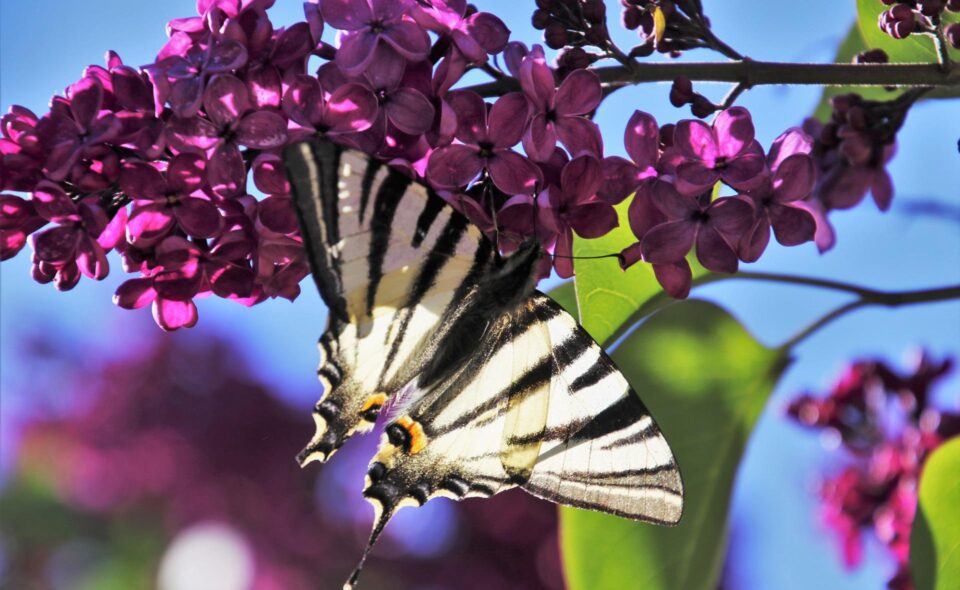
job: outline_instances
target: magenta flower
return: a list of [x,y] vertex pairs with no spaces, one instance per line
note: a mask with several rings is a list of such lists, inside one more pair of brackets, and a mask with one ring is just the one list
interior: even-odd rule
[[236,253],[229,239],[223,240],[208,253],[203,252],[194,244],[178,236],[171,236],[162,241],[155,250],[158,265],[152,275],[124,282],[114,295],[114,303],[125,309],[138,309],[152,303],[154,319],[161,328],[168,331],[195,325],[198,318],[196,306],[191,299],[209,290],[222,297],[244,297],[250,294],[253,284],[253,273],[247,265],[234,262]]
[[538,195],[537,200],[540,210],[540,223],[556,237],[551,252],[554,256],[554,265],[559,276],[566,278],[573,276],[572,248],[574,231],[583,238],[591,239],[603,236],[618,225],[617,213],[611,205],[597,196],[603,181],[600,162],[592,156],[584,155],[573,159],[562,169],[560,186],[552,186]]
[[150,163],[138,161],[126,162],[120,177],[120,185],[125,194],[133,200],[133,210],[128,221],[126,230],[127,240],[139,249],[154,245],[167,235],[175,226],[179,226],[189,236],[203,239],[214,238],[222,228],[223,220],[217,208],[200,190],[204,183],[205,161],[199,155],[183,153],[173,158],[166,171],[162,172]]
[[88,77],[80,80],[69,88],[67,100],[57,97],[52,101],[50,114],[40,121],[37,126],[38,132],[49,152],[45,167],[47,177],[51,180],[60,181],[66,178],[79,158],[89,155],[94,148],[115,138],[121,132],[121,123],[111,112],[101,110],[104,98],[104,90],[99,81]]
[[[122,237],[125,214],[117,214],[111,222],[94,198],[76,203],[70,199],[59,185],[42,180],[34,191],[32,202],[38,214],[44,219],[58,225],[52,228],[31,236],[36,265],[35,273],[53,280],[55,274],[62,270],[79,280],[76,270],[91,278],[101,280],[107,276],[109,268],[105,250],[113,248]],[[77,282],[68,280],[66,288],[71,288]]]
[[262,153],[256,158],[252,166],[254,182],[257,188],[268,196],[257,204],[257,220],[263,234],[274,234],[278,236],[294,234],[300,230],[293,203],[289,194],[290,186],[286,176],[282,160],[279,155],[268,153]]
[[619,203],[632,193],[638,192],[640,185],[646,181],[657,177],[657,166],[659,158],[659,128],[654,116],[636,110],[628,121],[624,134],[624,144],[631,161],[616,155],[603,159],[604,184],[600,193],[601,197],[613,204]]
[[[272,298],[281,297],[292,301],[300,295],[300,282],[311,272],[306,259],[306,255],[302,242],[288,237],[281,236],[262,239],[258,251],[255,267],[257,285],[261,288],[264,296]],[[287,204],[292,211],[292,202]]]
[[435,111],[432,103],[422,92],[410,85],[400,85],[404,78],[406,62],[402,57],[386,45],[381,45],[374,50],[375,57],[364,72],[364,76],[379,101],[380,111],[373,132],[377,137],[386,137],[388,122],[404,133],[411,135],[421,135],[431,128],[434,119]]
[[370,128],[376,118],[379,107],[377,100],[372,92],[359,84],[347,83],[340,86],[330,94],[325,93],[316,77],[303,75],[298,75],[293,80],[284,94],[283,103],[283,112],[302,129],[291,130],[291,135],[298,137],[304,134],[314,133],[336,135],[363,131]]
[[536,45],[523,61],[520,70],[520,79],[524,92],[532,106],[532,117],[523,139],[524,150],[536,161],[546,160],[551,156],[558,138],[574,158],[584,152],[602,158],[602,140],[596,124],[582,116],[594,110],[602,99],[601,85],[595,73],[585,70],[575,70],[556,88],[553,72],[546,63],[542,48]]
[[[175,115],[181,118],[190,118],[197,114],[201,106],[207,81],[213,75],[232,72],[242,67],[247,62],[247,51],[243,45],[233,40],[213,40],[206,46],[191,44],[185,47],[182,54],[169,56],[158,61],[156,66],[170,81],[168,100]],[[183,36],[183,42],[188,44],[189,38]]]
[[481,64],[487,62],[487,54],[496,54],[503,50],[509,39],[510,31],[497,16],[484,12],[475,12],[467,17],[467,2],[463,0],[432,0],[429,6],[419,5],[412,13],[413,18],[424,28],[451,39],[458,50],[472,63]]
[[412,0],[325,0],[320,8],[325,22],[345,32],[340,39],[340,46],[336,54],[336,63],[347,75],[354,76],[360,74],[374,59],[375,50],[381,41],[388,44],[407,60],[418,61],[425,59],[430,51],[430,41],[426,32],[406,14],[416,5]]
[[42,169],[46,155],[45,149],[37,132],[38,117],[31,111],[21,106],[13,105],[8,113],[0,117],[0,176],[0,190],[13,190],[30,191],[42,177]]
[[286,122],[280,115],[270,111],[253,111],[247,88],[242,81],[230,74],[220,74],[211,79],[204,92],[204,109],[209,119],[198,116],[188,119],[174,118],[168,127],[170,145],[180,151],[196,153],[211,153],[209,158],[208,179],[215,193],[224,196],[231,196],[242,192],[246,178],[246,168],[239,146],[261,149],[271,149],[283,145],[287,140]]
[[790,129],[775,141],[768,157],[768,164],[773,176],[764,180],[758,188],[740,197],[750,199],[756,213],[754,224],[744,235],[740,244],[740,258],[746,262],[753,262],[759,259],[769,241],[771,224],[778,242],[786,246],[795,246],[814,239],[817,224],[813,216],[805,209],[792,204],[807,197],[813,188],[816,178],[816,173],[813,159],[808,155],[812,140],[800,129]]
[[26,244],[28,236],[45,225],[47,221],[38,215],[32,202],[11,194],[0,194],[0,261],[9,259],[16,255]]
[[677,123],[674,133],[674,152],[671,166],[675,169],[677,190],[688,195],[698,194],[710,189],[719,179],[739,190],[751,190],[761,181],[764,170],[764,150],[754,138],[755,131],[749,112],[741,107],[733,107],[718,114],[711,127],[698,120],[685,120]]
[[679,263],[696,243],[697,258],[704,267],[715,272],[734,273],[739,268],[736,247],[742,235],[753,223],[753,208],[745,201],[730,197],[709,201],[709,193],[696,197],[682,194],[667,182],[658,182],[654,189],[654,198],[657,206],[666,214],[668,221],[650,229],[643,237],[641,247],[644,260],[654,264],[664,264]]
[[463,143],[445,146],[434,151],[430,156],[426,171],[427,178],[436,188],[457,189],[464,186],[479,176],[483,170],[487,170],[493,183],[507,195],[522,194],[532,194],[541,181],[541,175],[537,166],[510,148],[518,142],[524,129],[516,120],[525,118],[527,102],[521,93],[509,93],[499,98],[488,113],[486,104],[479,95],[468,91],[457,91],[449,94],[448,99],[457,116],[459,122],[457,136]]

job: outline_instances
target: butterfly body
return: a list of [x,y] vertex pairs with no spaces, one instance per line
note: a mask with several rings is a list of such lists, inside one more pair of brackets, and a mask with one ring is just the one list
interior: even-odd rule
[[391,408],[378,451],[370,464],[363,494],[376,507],[376,522],[364,558],[395,511],[404,506],[418,506],[435,497],[488,497],[515,486],[554,502],[662,524],[676,524],[682,512],[682,482],[671,451],[646,407],[599,345],[551,298],[535,290],[541,246],[531,240],[506,257],[469,222],[431,191],[400,172],[362,154],[319,140],[289,147],[285,157],[307,252],[317,285],[329,309],[328,326],[320,341],[321,361],[318,373],[324,391],[314,411],[317,433],[298,458],[303,463],[328,459],[351,434],[370,430],[385,407]]

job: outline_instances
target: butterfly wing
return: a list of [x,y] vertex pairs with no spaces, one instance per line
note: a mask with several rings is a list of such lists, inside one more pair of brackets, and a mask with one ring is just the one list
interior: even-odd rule
[[301,463],[327,459],[353,432],[371,429],[381,407],[394,392],[419,372],[430,355],[437,330],[460,311],[462,301],[492,260],[492,248],[476,229],[435,194],[402,173],[358,151],[346,149],[321,139],[290,146],[283,155],[308,257],[317,287],[329,310],[327,329],[318,341],[321,359],[317,373],[324,390],[314,410],[317,433],[298,457]]

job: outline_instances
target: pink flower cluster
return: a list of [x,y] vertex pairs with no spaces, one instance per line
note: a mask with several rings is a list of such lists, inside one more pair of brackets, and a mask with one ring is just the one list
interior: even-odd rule
[[[960,12],[960,0],[879,0],[890,8],[881,13],[878,19],[878,24],[881,30],[896,39],[902,39],[914,33],[935,35],[944,11]],[[946,36],[955,48],[960,48],[960,25],[954,24],[947,27],[948,32]]]
[[[40,117],[18,105],[0,120],[0,190],[32,193],[32,198],[4,192],[0,198],[0,259],[12,258],[28,243],[33,247],[33,278],[67,291],[84,275],[99,280],[109,274],[108,252],[118,251],[124,271],[136,275],[118,288],[114,302],[128,310],[151,305],[156,322],[167,331],[197,323],[196,298],[212,294],[250,306],[274,297],[295,298],[308,271],[280,155],[285,144],[320,136],[374,155],[438,189],[439,194],[510,251],[528,238],[539,239],[549,256],[541,270],[571,277],[573,237],[601,237],[619,224],[614,206],[635,193],[628,218],[638,242],[622,253],[624,267],[645,259],[671,296],[684,297],[692,274],[684,256],[695,246],[701,264],[716,272],[736,272],[739,261],[756,261],[773,235],[785,246],[812,240],[823,210],[845,206],[835,197],[805,201],[833,170],[826,146],[818,153],[800,129],[787,130],[766,152],[756,140],[749,112],[739,107],[720,112],[711,126],[693,119],[662,127],[639,110],[628,123],[624,140],[630,159],[604,156],[603,137],[591,117],[605,95],[582,45],[608,46],[601,3],[584,0],[577,19],[560,17],[562,5],[546,1],[538,10],[557,36],[562,25],[569,42],[554,69],[540,47],[511,42],[504,22],[459,0],[329,0],[304,3],[305,21],[275,29],[266,12],[274,0],[198,0],[198,16],[169,22],[170,38],[153,63],[136,71],[110,52],[106,67],[92,66]],[[500,95],[492,104],[468,88],[453,89],[470,70],[481,70],[520,89]],[[883,158],[855,152],[854,170],[882,171]],[[320,40],[327,26],[339,29],[337,48]],[[717,200],[711,192],[720,181],[737,193]],[[840,144],[854,142],[842,126],[834,125]],[[501,53],[505,71],[490,63],[489,56]],[[310,58],[322,61],[315,74],[307,72]],[[699,16],[687,18],[702,33],[704,24]]]
[[861,562],[863,553],[862,533],[870,530],[889,550],[897,565],[897,571],[888,584],[893,590],[913,590],[909,567],[909,542],[917,501],[918,480],[926,459],[933,450],[948,439],[960,435],[960,412],[939,409],[931,403],[931,390],[935,383],[952,369],[953,362],[949,359],[937,363],[924,353],[912,373],[901,374],[880,360],[859,361],[851,364],[825,397],[804,394],[792,400],[787,413],[802,425],[821,430],[842,442],[842,447],[853,457],[853,462],[836,475],[826,479],[820,487],[824,522],[833,530],[840,542],[844,564],[853,568]]

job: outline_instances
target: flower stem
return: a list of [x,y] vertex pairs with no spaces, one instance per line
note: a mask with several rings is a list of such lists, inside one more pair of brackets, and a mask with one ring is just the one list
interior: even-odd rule
[[[707,81],[737,83],[750,87],[761,85],[875,86],[932,86],[953,87],[960,86],[960,66],[953,62],[944,67],[937,63],[923,64],[813,64],[769,62],[744,60],[727,62],[635,62],[631,68],[624,66],[607,66],[593,69],[605,86],[614,88],[649,82],[668,82],[682,75],[693,81]],[[512,77],[467,88],[484,96],[499,96],[506,92],[520,89],[519,83]]]

